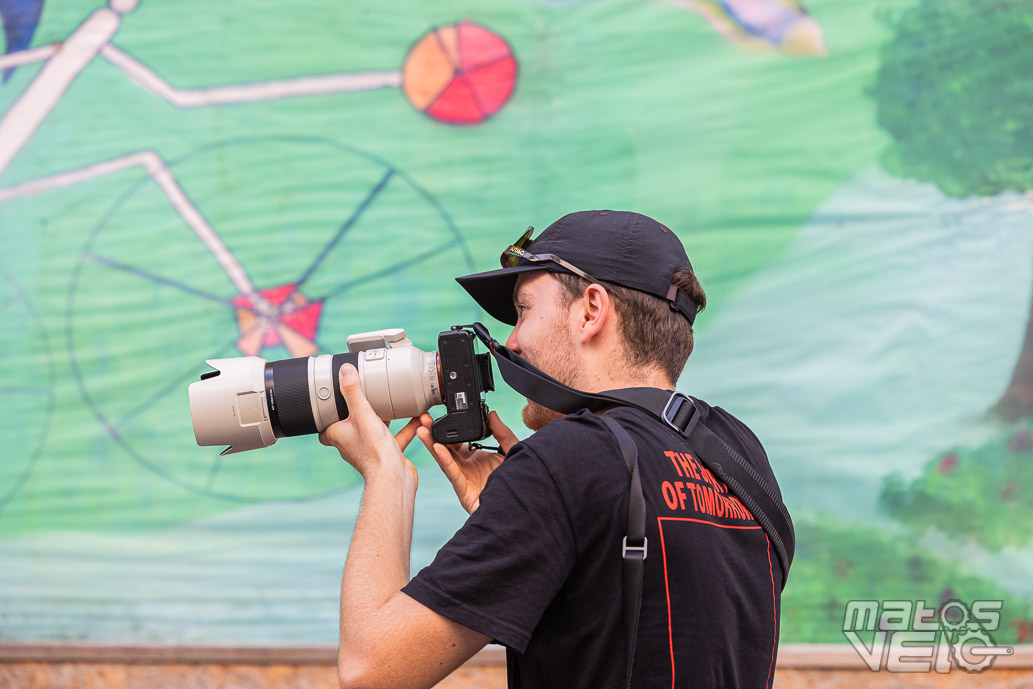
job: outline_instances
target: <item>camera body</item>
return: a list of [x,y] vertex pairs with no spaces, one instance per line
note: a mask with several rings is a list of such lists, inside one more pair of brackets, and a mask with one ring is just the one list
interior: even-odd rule
[[446,444],[479,440],[487,435],[487,407],[483,395],[494,388],[489,354],[475,354],[472,333],[460,325],[439,334],[437,352],[425,352],[415,347],[400,328],[351,335],[347,339],[348,352],[268,362],[261,357],[242,357],[207,360],[212,369],[189,386],[190,411],[196,440],[200,446],[226,445],[223,455],[270,446],[279,438],[317,433],[349,415],[347,404],[339,388],[338,370],[347,362],[358,369],[363,394],[383,421],[416,416],[442,403],[447,412],[432,424],[433,439]]
[[465,329],[454,329],[438,334],[438,359],[440,368],[441,398],[446,407],[446,413],[432,423],[432,435],[437,442],[444,443],[466,442],[483,439],[488,435],[487,424],[488,409],[484,397],[485,392],[494,390],[490,354],[474,354],[473,335]]

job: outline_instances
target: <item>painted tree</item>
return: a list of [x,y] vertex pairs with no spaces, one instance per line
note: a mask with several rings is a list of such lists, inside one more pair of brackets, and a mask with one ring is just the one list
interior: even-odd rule
[[[890,173],[933,183],[944,193],[953,197],[990,196],[1009,191],[1033,193],[1033,34],[1033,5],[1027,0],[937,0],[933,2],[922,1],[888,21],[894,34],[881,52],[881,65],[873,89],[879,124],[892,138],[883,158],[884,166]],[[1033,416],[1033,312],[1010,383],[992,411],[1002,419],[1011,420]]]

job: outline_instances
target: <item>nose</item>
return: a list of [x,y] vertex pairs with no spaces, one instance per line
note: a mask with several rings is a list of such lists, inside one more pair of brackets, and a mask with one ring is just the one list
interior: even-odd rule
[[516,354],[520,355],[521,351],[518,344],[516,335],[517,331],[517,328],[514,328],[511,332],[505,343],[505,346]]

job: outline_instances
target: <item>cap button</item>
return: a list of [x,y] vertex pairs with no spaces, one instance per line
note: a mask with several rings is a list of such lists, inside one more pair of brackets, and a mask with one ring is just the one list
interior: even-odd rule
[[603,216],[608,214],[607,213],[606,211],[605,211],[601,211],[599,214]]

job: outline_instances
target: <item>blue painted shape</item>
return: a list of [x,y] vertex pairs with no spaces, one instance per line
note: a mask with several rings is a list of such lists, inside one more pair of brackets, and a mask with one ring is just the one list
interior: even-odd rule
[[[44,0],[0,0],[0,18],[3,24],[5,39],[5,48],[4,55],[24,50],[30,46],[38,24]],[[11,67],[3,71],[3,84],[9,80],[15,69]]]
[[802,17],[802,11],[796,11],[774,0],[719,0],[720,5],[732,20],[747,32],[777,46],[794,23]]

